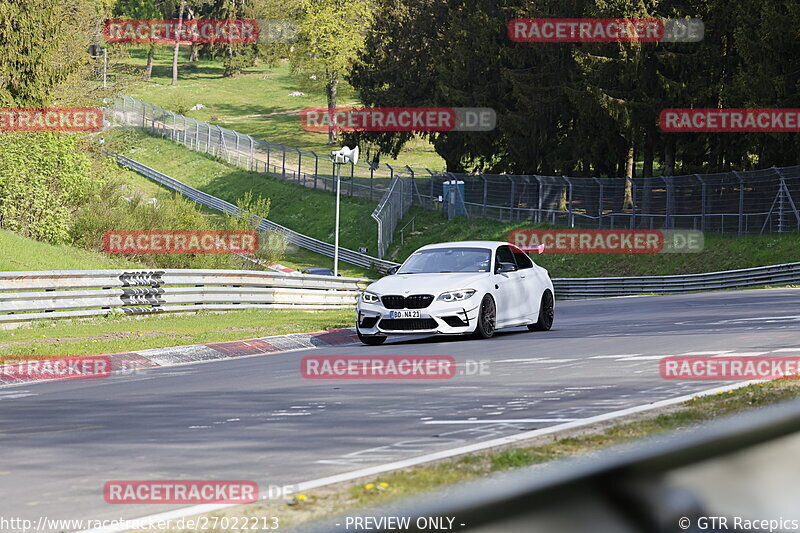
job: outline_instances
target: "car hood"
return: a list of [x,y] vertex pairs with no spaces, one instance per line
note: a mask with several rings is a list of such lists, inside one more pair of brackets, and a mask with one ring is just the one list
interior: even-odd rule
[[422,274],[401,274],[387,276],[370,285],[367,290],[381,295],[394,294],[430,294],[437,295],[449,290],[454,290],[470,288],[479,288],[474,286],[480,282],[486,280],[490,274],[470,272],[468,273],[444,273]]

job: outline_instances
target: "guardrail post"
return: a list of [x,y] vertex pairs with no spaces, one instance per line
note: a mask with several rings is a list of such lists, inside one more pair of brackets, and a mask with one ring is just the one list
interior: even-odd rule
[[271,144],[268,140],[267,143],[267,159],[266,163],[265,172],[269,173],[270,160],[271,148]]
[[254,156],[254,140],[252,136],[248,135],[249,145],[249,149],[250,157],[248,169],[252,171],[255,165],[257,171],[257,165]]
[[205,151],[207,154],[210,152],[211,146],[210,147],[212,132],[211,125],[208,123],[206,123],[207,129],[207,139]]

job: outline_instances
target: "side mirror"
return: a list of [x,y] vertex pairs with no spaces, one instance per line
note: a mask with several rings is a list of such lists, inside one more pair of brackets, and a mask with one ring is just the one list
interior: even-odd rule
[[393,275],[396,274],[399,269],[399,266],[394,266],[387,270],[387,274],[389,275]]
[[513,263],[505,262],[500,262],[496,269],[496,273],[506,273],[516,271],[518,270],[517,266]]

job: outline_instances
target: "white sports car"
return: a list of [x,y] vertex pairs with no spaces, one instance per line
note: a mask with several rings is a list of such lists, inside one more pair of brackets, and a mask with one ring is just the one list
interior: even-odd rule
[[524,251],[506,242],[484,241],[465,241],[428,245],[417,250],[400,266],[389,271],[389,275],[372,284],[361,294],[357,307],[357,330],[360,341],[369,345],[380,345],[391,334],[471,334],[480,338],[489,338],[500,328],[526,326],[531,330],[550,330],[554,314],[554,289],[547,270],[536,265]]

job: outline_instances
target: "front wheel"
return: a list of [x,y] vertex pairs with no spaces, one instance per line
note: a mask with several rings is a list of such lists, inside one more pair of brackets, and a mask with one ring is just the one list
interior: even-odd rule
[[363,344],[371,346],[375,346],[380,345],[384,343],[387,337],[382,335],[364,335],[359,331],[357,329],[357,334],[359,339]]
[[532,331],[547,331],[551,329],[554,318],[554,300],[553,295],[550,290],[546,290],[543,295],[541,301],[538,319],[536,323],[528,325],[528,329]]
[[481,303],[477,321],[477,325],[474,334],[476,338],[488,339],[494,335],[496,324],[496,306],[492,297],[487,294],[484,297]]

